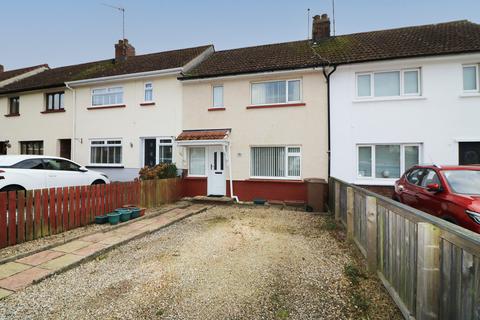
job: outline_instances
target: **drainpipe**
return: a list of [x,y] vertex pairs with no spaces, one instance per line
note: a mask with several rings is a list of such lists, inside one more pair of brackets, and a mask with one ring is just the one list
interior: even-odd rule
[[72,130],[72,146],[71,155],[72,161],[75,161],[76,149],[76,90],[71,87],[70,87],[68,83],[65,83],[67,89],[71,90],[72,91],[73,99],[73,105]]
[[239,201],[239,199],[238,197],[234,195],[233,186],[232,166],[231,150],[231,146],[229,141],[228,146],[228,150],[229,168],[229,172],[230,194],[231,198],[235,200],[238,204]]
[[327,145],[328,151],[328,178],[330,178],[331,170],[331,127],[330,110],[331,106],[330,99],[330,78],[332,74],[336,71],[337,67],[336,65],[333,65],[333,69],[332,69],[328,72],[326,71],[326,67],[323,67],[323,74],[326,80],[327,86],[327,110],[328,132],[328,141]]

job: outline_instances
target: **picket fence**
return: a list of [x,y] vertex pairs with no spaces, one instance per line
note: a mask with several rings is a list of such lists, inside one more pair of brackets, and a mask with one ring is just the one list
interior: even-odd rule
[[0,248],[2,248],[52,235],[57,234],[93,223],[96,216],[103,215],[127,204],[149,208],[176,201],[182,196],[181,179],[176,178],[172,179],[163,179],[114,183],[106,185],[98,185],[54,188],[21,192],[0,192]]

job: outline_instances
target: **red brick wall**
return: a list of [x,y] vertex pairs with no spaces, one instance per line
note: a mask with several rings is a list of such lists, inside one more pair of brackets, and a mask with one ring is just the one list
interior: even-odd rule
[[394,190],[394,187],[392,186],[380,186],[362,185],[358,185],[358,186],[368,190],[379,194],[388,198],[392,198]]

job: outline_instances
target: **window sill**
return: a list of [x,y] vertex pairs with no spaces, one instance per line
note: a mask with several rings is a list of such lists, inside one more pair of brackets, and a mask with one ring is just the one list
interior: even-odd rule
[[281,104],[277,104],[261,105],[250,105],[245,108],[247,109],[254,109],[273,108],[292,107],[301,107],[306,106],[306,103],[285,103]]
[[426,100],[426,96],[402,96],[398,97],[393,97],[373,98],[368,98],[362,99],[358,98],[353,100],[353,103],[375,102],[395,101],[400,101],[419,100]]
[[208,111],[224,111],[227,109],[224,107],[216,107],[212,108],[209,108]]
[[57,113],[61,113],[66,112],[65,109],[61,109],[57,110],[45,110],[39,113],[44,114]]
[[125,167],[122,165],[104,165],[100,164],[96,165],[97,164],[93,164],[91,165],[87,165],[86,168],[91,168],[95,169],[96,168],[115,168],[119,169],[118,168],[122,169]]
[[463,98],[478,97],[480,97],[480,92],[473,92],[471,93],[464,93],[460,94],[460,96],[458,97]]
[[140,106],[155,106],[155,102],[142,102],[141,101]]
[[6,117],[17,117],[21,115],[18,113],[14,114],[9,114],[3,115]]
[[124,104],[120,104],[118,105],[109,105],[97,106],[93,106],[87,107],[87,110],[106,109],[119,108],[124,108],[127,106]]
[[277,183],[296,183],[300,184],[305,182],[304,181],[300,179],[296,179],[280,178],[276,179],[258,178],[250,178],[245,181],[255,182],[259,182],[272,183],[272,182]]

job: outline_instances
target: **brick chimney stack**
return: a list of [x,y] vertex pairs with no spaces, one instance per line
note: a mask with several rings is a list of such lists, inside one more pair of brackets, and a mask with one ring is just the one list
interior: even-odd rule
[[135,56],[135,49],[130,43],[129,45],[128,39],[122,39],[124,40],[119,40],[117,44],[115,44],[115,61],[118,62],[122,62],[126,61],[129,57]]
[[321,16],[317,15],[313,17],[312,36],[312,40],[313,42],[317,42],[323,39],[330,37],[330,20],[327,14],[322,14]]
[[4,72],[4,66],[0,64],[0,73],[3,72]]

